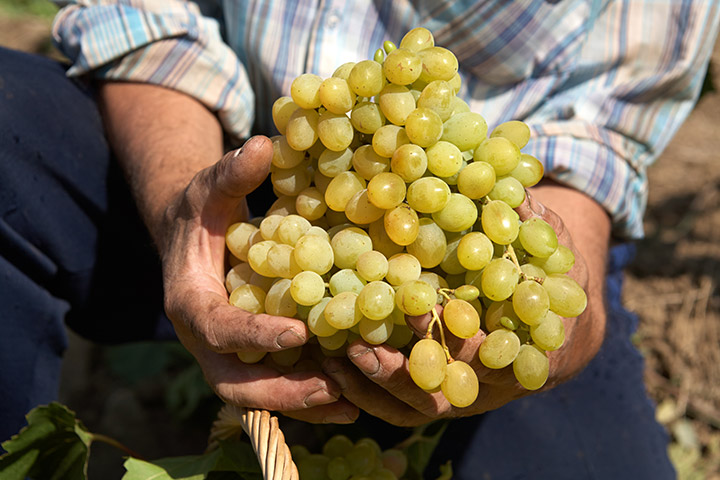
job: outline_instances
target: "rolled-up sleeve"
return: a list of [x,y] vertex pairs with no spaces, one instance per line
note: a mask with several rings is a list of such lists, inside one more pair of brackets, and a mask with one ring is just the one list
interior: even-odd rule
[[647,169],[667,145],[697,101],[717,34],[720,8],[717,2],[667,1],[625,1],[610,3],[589,31],[578,61],[559,89],[551,94],[526,120],[532,127],[534,135],[526,151],[544,161],[548,175],[587,194],[603,205],[613,218],[615,236],[623,238],[640,238],[643,234],[642,220],[647,200]]
[[169,0],[78,0],[62,8],[56,17],[53,27],[53,39],[57,47],[72,62],[67,74],[74,77],[87,75],[102,79],[149,83],[177,90],[194,97],[217,114],[225,130],[232,136],[239,139],[249,136],[254,116],[254,95],[245,70],[234,52],[222,41],[218,21],[203,15],[198,5],[192,2]]

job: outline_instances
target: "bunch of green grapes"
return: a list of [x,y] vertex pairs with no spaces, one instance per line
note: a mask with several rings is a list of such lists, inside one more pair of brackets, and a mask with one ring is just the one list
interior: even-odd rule
[[291,447],[291,454],[298,468],[299,475],[302,480],[394,480],[403,478],[408,468],[408,458],[401,449],[389,449],[383,451],[376,441],[370,438],[363,438],[355,442],[344,435],[334,435],[324,445],[321,453],[311,453],[306,447],[296,445]]
[[[560,347],[565,339],[562,317],[574,317],[583,312],[587,300],[581,287],[566,274],[575,263],[571,250],[560,244],[551,226],[538,217],[521,222],[515,210],[525,199],[525,188],[537,184],[544,174],[540,161],[520,151],[530,139],[530,129],[520,121],[504,122],[489,133],[485,120],[456,95],[461,86],[457,59],[450,50],[436,46],[429,30],[417,28],[407,33],[398,47],[387,41],[372,60],[342,64],[329,79],[306,73],[293,81],[290,95],[274,102],[272,116],[280,135],[273,137],[272,183],[278,199],[263,218],[231,225],[225,238],[233,266],[226,278],[231,304],[251,312],[294,317],[306,322],[321,355],[344,355],[345,346],[359,338],[371,344],[387,344],[408,353],[410,374],[417,385],[425,391],[441,390],[450,403],[458,407],[470,406],[477,397],[478,379],[470,364],[454,359],[445,342],[445,333],[465,339],[476,336],[481,328],[488,334],[478,351],[480,362],[491,369],[511,366],[519,383],[528,389],[539,389],[545,382],[549,373],[547,353]],[[319,358],[298,348],[272,353],[267,361],[264,352],[238,352],[243,362],[270,361],[289,369],[310,368]],[[404,317],[431,313],[433,319],[422,339],[415,338]]]

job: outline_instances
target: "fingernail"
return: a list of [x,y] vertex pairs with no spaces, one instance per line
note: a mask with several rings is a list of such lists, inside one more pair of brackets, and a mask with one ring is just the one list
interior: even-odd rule
[[287,348],[299,346],[304,344],[305,340],[298,334],[294,330],[290,329],[285,331],[279,335],[276,339],[277,345],[283,348]]
[[320,405],[324,405],[336,401],[338,397],[336,397],[330,394],[324,389],[320,389],[312,393],[305,397],[304,403],[307,407],[311,407]]
[[328,423],[345,424],[354,423],[354,419],[345,413],[341,413],[343,414],[329,415],[323,419],[324,423]]
[[350,358],[356,366],[366,373],[371,375],[377,373],[380,368],[380,363],[373,348],[368,348],[358,353],[350,356]]

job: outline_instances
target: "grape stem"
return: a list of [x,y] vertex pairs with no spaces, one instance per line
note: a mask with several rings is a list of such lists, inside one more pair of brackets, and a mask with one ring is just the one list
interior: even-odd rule
[[516,254],[514,249],[511,244],[506,245],[505,253],[503,257],[511,260],[515,266],[519,273],[521,280],[531,280],[536,282],[542,284],[544,280],[542,277],[537,277],[528,275],[522,271]]
[[441,288],[437,289],[437,292],[449,301],[453,299],[449,296],[454,293],[454,289],[444,288]]
[[452,357],[446,344],[443,326],[437,310],[433,308],[431,311],[432,313],[432,319],[428,326],[425,336],[425,338],[429,339],[433,339],[432,331],[435,325],[437,325],[440,333],[441,345],[445,353],[448,363],[452,363],[454,360]]

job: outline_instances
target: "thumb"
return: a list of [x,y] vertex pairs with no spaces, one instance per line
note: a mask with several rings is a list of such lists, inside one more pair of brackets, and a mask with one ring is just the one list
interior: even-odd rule
[[245,196],[257,188],[265,179],[268,175],[273,154],[273,148],[270,139],[264,136],[256,136],[251,138],[241,147],[225,154],[221,160],[217,162],[209,172],[208,179],[211,194],[230,199],[237,199]]

